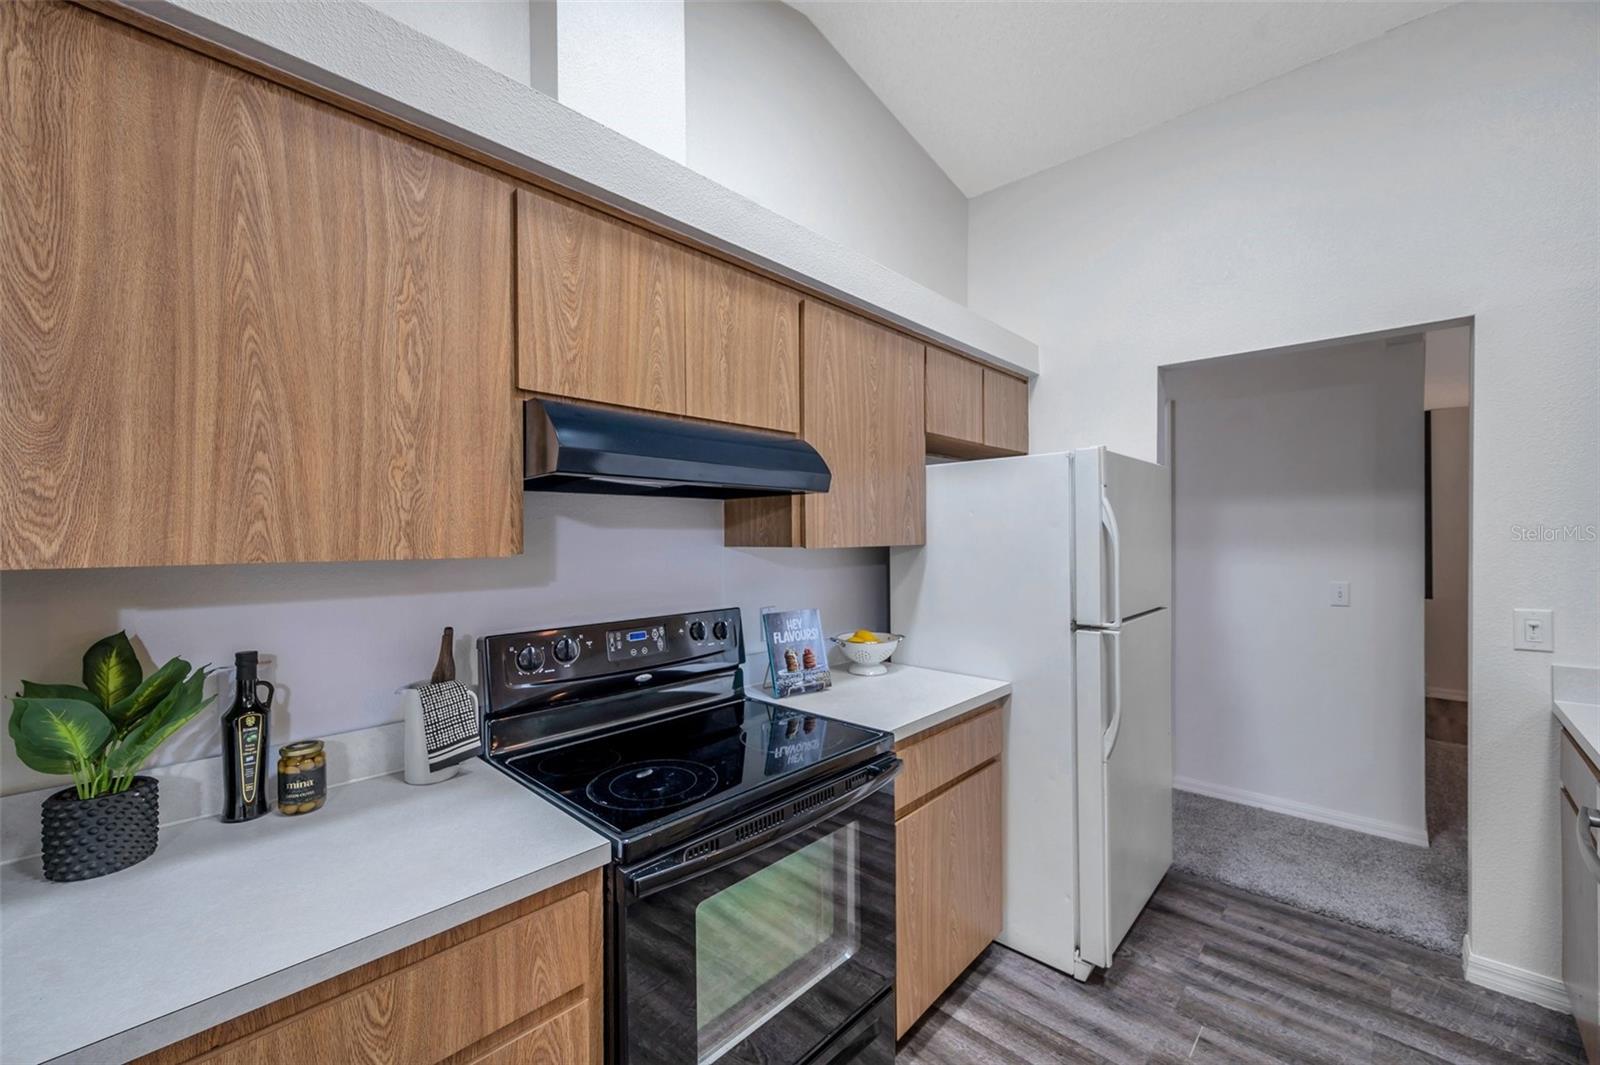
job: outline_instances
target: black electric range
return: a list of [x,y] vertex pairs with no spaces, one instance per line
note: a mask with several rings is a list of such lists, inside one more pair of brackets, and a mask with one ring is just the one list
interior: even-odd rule
[[487,760],[611,840],[615,860],[607,875],[607,1059],[620,1063],[887,1063],[893,1060],[894,878],[893,779],[900,769],[890,734],[744,697],[744,645],[740,611],[725,609],[491,636],[480,641]]

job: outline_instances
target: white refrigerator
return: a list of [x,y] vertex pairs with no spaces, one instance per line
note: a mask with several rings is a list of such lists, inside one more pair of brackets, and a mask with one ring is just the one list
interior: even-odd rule
[[1101,449],[935,465],[927,468],[927,545],[890,552],[891,626],[905,636],[895,662],[1009,680],[1012,686],[1004,749],[1004,922],[1001,943],[1082,979],[1106,965],[1171,864],[1171,502],[1168,469]]

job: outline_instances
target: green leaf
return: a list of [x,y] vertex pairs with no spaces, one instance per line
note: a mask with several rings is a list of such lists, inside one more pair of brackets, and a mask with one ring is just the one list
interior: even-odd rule
[[100,708],[110,708],[133,693],[143,678],[142,669],[132,646],[124,631],[97,641],[86,651],[83,660],[83,679],[85,687],[96,695]]
[[146,714],[159,704],[191,671],[190,663],[175,657],[143,680],[133,692],[116,703],[107,710],[107,715],[119,733],[126,733]]
[[114,777],[130,779],[158,747],[215,699],[214,695],[201,698],[207,671],[203,668],[196,670],[186,679],[171,688],[165,698],[136,724],[107,755],[107,766]]
[[89,766],[101,752],[114,731],[111,723],[104,713],[92,704],[79,700],[18,698],[13,716],[14,737],[19,758],[31,768],[47,773],[70,773]]
[[53,698],[79,700],[98,706],[98,697],[84,687],[68,684],[44,684],[23,680],[20,696],[28,698]]

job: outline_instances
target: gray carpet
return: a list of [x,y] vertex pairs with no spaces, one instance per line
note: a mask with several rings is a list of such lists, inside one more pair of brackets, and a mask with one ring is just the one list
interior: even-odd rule
[[1174,792],[1174,867],[1317,913],[1344,920],[1442,952],[1459,955],[1467,911],[1466,830],[1466,746],[1427,741],[1428,824],[1432,842],[1425,848],[1182,791]]

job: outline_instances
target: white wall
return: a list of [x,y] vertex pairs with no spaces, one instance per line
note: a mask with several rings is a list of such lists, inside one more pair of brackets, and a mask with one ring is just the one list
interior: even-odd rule
[[[1600,662],[1600,544],[1580,540],[1524,541],[1513,526],[1596,522],[1600,507],[1600,393],[1596,151],[1600,6],[1462,3],[1139,136],[973,201],[968,292],[974,309],[1041,341],[1041,374],[1030,399],[1035,448],[1094,441],[1147,458],[1155,456],[1157,366],[1474,316],[1470,813],[1470,947],[1484,957],[1552,978],[1560,963],[1555,731],[1549,708],[1550,662]],[[1520,606],[1554,609],[1556,655],[1511,651],[1511,610]]]
[[685,4],[688,88],[688,165],[706,176],[953,299],[966,299],[967,199],[807,19],[783,3],[693,0]]
[[736,193],[959,303],[966,299],[967,199],[805,16],[776,0],[610,0],[365,0],[372,6],[480,62],[556,97],[567,106],[690,168]]
[[608,0],[604,2],[560,0],[557,12],[557,80],[559,101],[674,161],[686,162],[686,122],[685,21],[683,0]]
[[473,58],[510,78],[531,85],[531,45],[530,0],[363,0],[367,4]]
[[[509,559],[389,563],[202,567],[7,573],[0,576],[0,692],[15,693],[21,680],[77,681],[83,650],[98,637],[125,627],[150,662],[181,655],[193,662],[232,666],[234,651],[254,648],[275,659],[262,675],[280,686],[273,724],[274,744],[399,720],[395,689],[432,671],[442,626],[455,626],[461,677],[473,680],[477,672],[472,640],[487,633],[734,604],[744,610],[748,642],[760,646],[759,611],[762,606],[818,606],[831,631],[887,625],[886,554],[883,550],[817,551],[724,549],[720,502],[531,494],[527,498],[524,554]],[[215,708],[175,737],[155,760],[161,764],[214,754],[220,748]],[[0,794],[54,784],[20,765],[8,742],[0,764]]]
[[[1174,496],[1174,770],[1178,786],[1425,845],[1423,670],[1424,504],[1423,351],[1420,337],[1194,363],[1166,371],[1163,384],[1173,407],[1170,447]],[[1331,607],[1328,586],[1337,579],[1351,582],[1350,606]]]
[[1468,665],[1469,628],[1468,619],[1470,433],[1471,419],[1469,407],[1434,408],[1431,413],[1432,441],[1432,488],[1433,596],[1425,602],[1426,653],[1425,670],[1428,690],[1431,695],[1465,698],[1469,690]]

